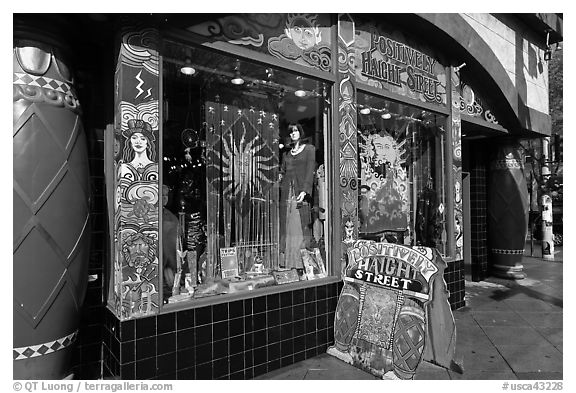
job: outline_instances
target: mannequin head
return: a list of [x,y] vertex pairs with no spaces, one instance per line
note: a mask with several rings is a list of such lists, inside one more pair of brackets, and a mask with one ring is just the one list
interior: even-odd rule
[[289,134],[291,143],[295,143],[300,142],[306,137],[304,130],[300,124],[290,124],[288,127]]

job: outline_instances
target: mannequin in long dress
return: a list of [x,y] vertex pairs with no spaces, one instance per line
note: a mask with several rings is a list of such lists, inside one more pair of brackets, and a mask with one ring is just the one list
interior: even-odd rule
[[301,249],[309,247],[312,239],[312,221],[311,212],[312,192],[315,167],[315,147],[304,142],[305,135],[302,126],[298,124],[292,124],[288,126],[292,145],[292,149],[284,154],[280,172],[280,266],[289,268],[294,267],[302,267]]

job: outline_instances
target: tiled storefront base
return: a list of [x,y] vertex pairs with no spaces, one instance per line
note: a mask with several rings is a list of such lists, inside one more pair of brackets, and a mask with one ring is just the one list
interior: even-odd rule
[[104,335],[104,377],[116,376],[122,379],[250,379],[268,372],[323,353],[333,341],[333,323],[341,282],[334,283],[209,306],[130,321],[120,322],[108,311]]
[[[124,379],[250,379],[274,370],[324,353],[334,341],[333,323],[339,294],[344,283],[340,281],[317,286],[193,309],[174,312],[144,319],[121,322],[107,309],[103,338],[104,377]],[[450,263],[445,275],[446,282],[455,290],[450,299],[456,302],[453,307],[463,306],[464,280],[463,263]],[[463,282],[458,283],[460,276]]]
[[450,295],[449,300],[452,310],[455,310],[465,306],[465,271],[464,260],[457,260],[459,261],[449,262],[445,271],[444,276]]

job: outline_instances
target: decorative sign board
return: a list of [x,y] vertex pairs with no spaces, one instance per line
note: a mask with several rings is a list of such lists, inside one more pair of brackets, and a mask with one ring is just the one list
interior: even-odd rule
[[355,54],[356,58],[355,67],[356,78],[359,83],[364,84],[412,98],[420,101],[444,106],[447,102],[445,68],[431,52],[429,48],[414,47],[415,43],[406,43],[407,39],[399,32],[385,32],[370,23],[360,25],[356,31],[355,42]]
[[426,360],[461,373],[461,368],[454,360],[456,337],[455,324],[448,300],[448,293],[443,276],[445,264],[437,250],[425,247],[410,247],[397,244],[358,240],[347,250],[348,263],[345,271],[344,286],[340,295],[335,316],[335,345],[328,349],[328,353],[371,374],[387,379],[413,379],[422,360]]

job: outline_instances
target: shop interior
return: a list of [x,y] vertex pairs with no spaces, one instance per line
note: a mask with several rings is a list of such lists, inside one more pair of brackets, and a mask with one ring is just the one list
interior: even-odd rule
[[360,174],[359,211],[359,238],[409,245],[418,245],[436,248],[445,256],[447,250],[446,233],[446,214],[444,162],[445,131],[446,117],[418,108],[360,92],[358,96],[358,141]]
[[[325,277],[330,274],[326,261],[326,232],[327,225],[324,168],[326,153],[325,137],[330,125],[330,87],[325,83],[305,76],[207,50],[168,41],[165,46],[162,66],[163,94],[162,176],[161,180],[164,203],[162,218],[162,269],[164,303],[177,303],[207,296],[253,290],[263,287]],[[302,127],[301,144],[313,146],[313,189],[306,195],[307,213],[297,210],[287,211],[284,201],[288,197],[282,188],[280,179],[285,158],[296,147],[288,128],[296,123]],[[290,243],[289,231],[291,212],[298,213],[302,226],[300,237]],[[289,261],[287,255],[295,252],[299,262]]]

